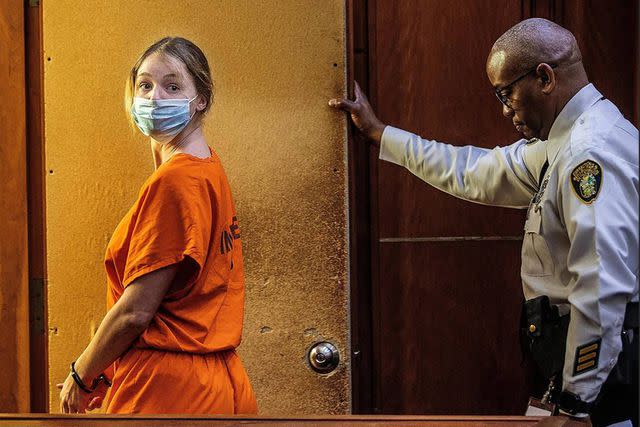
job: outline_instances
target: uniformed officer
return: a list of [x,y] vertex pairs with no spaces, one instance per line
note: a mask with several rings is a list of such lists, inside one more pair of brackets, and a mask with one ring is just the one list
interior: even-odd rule
[[[521,274],[525,298],[530,302],[545,295],[560,315],[569,314],[565,348],[559,352],[564,359],[556,399],[562,414],[571,414],[573,419],[586,420],[589,413],[594,425],[637,425],[638,409],[637,361],[626,384],[615,384],[612,371],[625,343],[627,348],[637,330],[638,272],[638,213],[639,193],[638,170],[638,130],[588,81],[576,40],[569,31],[548,20],[535,18],[523,21],[508,30],[495,43],[487,59],[487,75],[503,108],[503,113],[525,138],[505,147],[487,149],[470,146],[458,147],[426,139],[380,122],[356,83],[354,101],[332,99],[329,105],[349,112],[356,127],[381,148],[379,158],[403,166],[431,185],[456,197],[483,204],[528,209],[523,241]],[[557,425],[570,421],[565,417],[552,417],[544,421]],[[531,333],[544,324],[531,324]]]

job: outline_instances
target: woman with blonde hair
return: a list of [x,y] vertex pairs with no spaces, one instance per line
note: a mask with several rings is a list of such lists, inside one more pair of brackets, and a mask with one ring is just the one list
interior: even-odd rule
[[166,37],[150,46],[135,63],[127,80],[125,106],[133,122],[142,133],[149,136],[156,169],[143,185],[136,201],[117,227],[107,247],[105,262],[108,281],[108,312],[88,346],[70,366],[70,374],[60,387],[61,411],[68,413],[82,413],[105,404],[107,413],[131,413],[252,414],[257,412],[255,397],[248,378],[235,349],[240,344],[244,309],[244,281],[241,237],[231,192],[219,158],[207,144],[202,129],[203,119],[213,100],[213,86],[207,58],[197,46],[184,38]]

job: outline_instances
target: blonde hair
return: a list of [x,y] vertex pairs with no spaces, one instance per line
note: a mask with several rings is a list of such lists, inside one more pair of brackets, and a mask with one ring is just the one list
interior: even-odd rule
[[158,53],[166,55],[182,62],[186,67],[194,82],[197,93],[205,98],[206,102],[205,108],[201,111],[197,112],[196,117],[201,118],[210,108],[213,102],[214,96],[214,87],[208,62],[204,54],[199,47],[192,42],[181,37],[165,37],[148,47],[135,63],[130,72],[126,82],[124,103],[127,116],[134,128],[135,126],[131,114],[131,110],[135,93],[135,83],[139,69],[145,59],[153,54]]

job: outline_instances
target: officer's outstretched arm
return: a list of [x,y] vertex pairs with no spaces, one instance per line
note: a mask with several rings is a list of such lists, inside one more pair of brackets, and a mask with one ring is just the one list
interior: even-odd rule
[[400,165],[431,185],[454,196],[470,201],[483,204],[526,209],[538,188],[537,176],[546,156],[543,143],[520,140],[509,146],[488,149],[472,146],[456,146],[427,139],[388,125],[384,130],[380,150],[380,158]]
[[507,147],[497,147],[492,150],[472,146],[458,147],[424,139],[418,136],[384,124],[376,116],[366,96],[355,82],[355,100],[341,99],[333,99],[328,102],[330,106],[348,112],[355,126],[368,138],[380,147],[380,158],[404,166],[417,176],[437,188],[462,199],[484,204],[520,208],[526,208],[538,187],[537,177],[546,158],[543,143],[521,140]]

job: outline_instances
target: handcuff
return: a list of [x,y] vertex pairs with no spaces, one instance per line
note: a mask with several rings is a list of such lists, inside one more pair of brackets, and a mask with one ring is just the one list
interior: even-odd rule
[[112,384],[108,377],[103,373],[102,373],[92,381],[91,388],[88,387],[82,380],[78,374],[75,369],[75,360],[70,365],[70,371],[71,375],[75,382],[80,388],[80,389],[86,393],[92,393],[98,386],[102,382],[109,388]]

